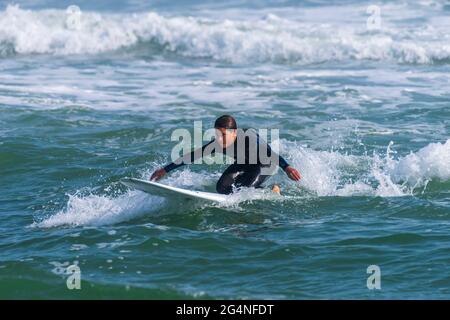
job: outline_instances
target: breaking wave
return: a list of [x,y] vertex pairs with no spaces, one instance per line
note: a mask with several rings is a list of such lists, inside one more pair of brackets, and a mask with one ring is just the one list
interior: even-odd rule
[[154,12],[127,14],[114,14],[91,12],[82,12],[75,21],[72,14],[62,10],[47,10],[35,11],[22,9],[16,5],[8,5],[5,10],[0,12],[0,57],[16,55],[50,54],[54,55],[99,54],[109,52],[123,51],[150,56],[154,55],[174,54],[190,58],[210,59],[232,63],[263,62],[300,64],[319,63],[330,61],[363,60],[389,61],[397,63],[429,64],[450,62],[450,34],[446,25],[436,25],[426,24],[413,28],[391,25],[376,31],[368,31],[366,26],[322,24],[283,18],[273,14],[268,14],[255,20],[224,20],[184,16],[166,17]]

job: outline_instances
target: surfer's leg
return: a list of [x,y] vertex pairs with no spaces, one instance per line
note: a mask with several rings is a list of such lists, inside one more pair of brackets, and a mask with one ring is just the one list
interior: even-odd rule
[[218,181],[216,187],[217,192],[223,194],[229,194],[233,192],[233,186],[236,182],[239,176],[243,174],[245,171],[245,165],[233,164],[226,169]]
[[263,183],[271,176],[269,175],[265,175],[261,174],[262,166],[260,165],[247,165],[243,174],[238,177],[236,182],[236,186],[239,187],[249,187],[260,188]]
[[229,194],[233,192],[233,186],[237,188],[242,187],[252,187],[257,188],[271,176],[269,175],[261,175],[261,165],[245,165],[233,164],[228,167],[222,175],[217,184],[216,189],[218,193]]

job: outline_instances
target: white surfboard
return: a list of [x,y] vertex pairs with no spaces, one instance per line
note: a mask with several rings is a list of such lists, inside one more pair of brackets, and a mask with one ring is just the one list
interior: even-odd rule
[[206,192],[200,191],[193,191],[171,186],[166,185],[156,182],[144,180],[133,178],[128,178],[124,179],[121,179],[121,183],[127,186],[150,194],[158,196],[175,196],[192,199],[203,200],[215,202],[224,202],[228,199],[226,195],[215,193]]

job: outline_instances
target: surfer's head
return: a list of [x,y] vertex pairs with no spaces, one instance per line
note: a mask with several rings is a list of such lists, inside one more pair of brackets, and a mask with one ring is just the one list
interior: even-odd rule
[[224,148],[228,147],[235,142],[237,135],[237,127],[236,120],[232,116],[228,115],[224,115],[218,118],[217,118],[214,125],[216,137],[216,141]]

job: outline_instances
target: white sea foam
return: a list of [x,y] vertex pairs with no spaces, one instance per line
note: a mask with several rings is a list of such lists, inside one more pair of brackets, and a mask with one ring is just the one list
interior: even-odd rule
[[337,151],[317,151],[306,148],[294,143],[284,141],[281,145],[293,166],[299,168],[303,177],[299,185],[303,188],[319,196],[351,196],[358,195],[381,196],[385,197],[406,195],[414,193],[415,189],[425,187],[428,182],[433,180],[440,181],[450,181],[450,139],[443,143],[432,143],[415,152],[411,152],[409,155],[395,159],[391,151],[392,145],[388,146],[385,155],[360,156],[346,155],[342,154]]
[[443,143],[432,143],[426,146],[415,153],[413,152],[397,161],[388,157],[387,166],[387,173],[396,181],[404,181],[411,185],[423,186],[427,182],[433,180],[447,181],[450,180],[450,139]]
[[68,225],[72,226],[99,225],[109,225],[118,223],[132,219],[153,211],[157,210],[163,206],[165,200],[159,197],[155,197],[136,191],[130,191],[117,197],[104,196],[91,194],[86,196],[76,195],[69,195],[69,199],[67,203],[66,208],[44,220],[33,224],[36,227],[47,228]]
[[[299,169],[303,175],[300,183],[296,184],[287,179],[284,174],[280,173],[283,180],[284,187],[288,189],[289,193],[306,191],[317,196],[378,196],[385,197],[411,195],[416,188],[425,187],[430,180],[445,181],[450,180],[450,139],[443,143],[431,143],[416,152],[412,152],[408,155],[394,159],[391,152],[392,145],[388,145],[386,155],[358,156],[341,154],[337,151],[318,151],[303,147],[294,142],[278,141],[291,165]],[[117,197],[94,195],[81,196],[77,195],[71,195],[65,209],[46,219],[33,225],[44,228],[68,225],[74,226],[95,225],[107,225],[123,222],[156,211],[162,211],[168,204],[162,198],[150,196],[138,191],[130,191]],[[213,184],[216,176],[220,174],[197,173],[187,169],[173,173],[165,182],[171,185],[190,187],[197,189],[203,189],[207,183]],[[223,206],[236,206],[243,202],[259,199],[274,201],[283,199],[267,190],[259,190],[247,189],[230,196],[230,201]],[[148,178],[150,170],[142,177]]]
[[312,63],[347,60],[377,60],[424,64],[450,60],[450,36],[448,29],[450,23],[437,19],[435,24],[431,21],[427,24],[405,28],[402,24],[386,23],[380,30],[368,32],[364,22],[366,18],[364,10],[357,9],[361,15],[353,24],[337,23],[319,23],[291,18],[284,18],[271,14],[261,17],[247,20],[243,17],[238,20],[181,16],[167,17],[154,12],[140,13],[113,14],[92,12],[83,12],[77,28],[70,27],[67,22],[68,12],[61,10],[49,10],[35,11],[22,9],[16,5],[8,5],[4,11],[0,12],[0,56],[15,54],[51,54],[60,55],[83,54],[96,54],[144,44],[150,56],[155,52],[174,52],[180,55],[195,58],[207,58],[238,63],[253,62]]

